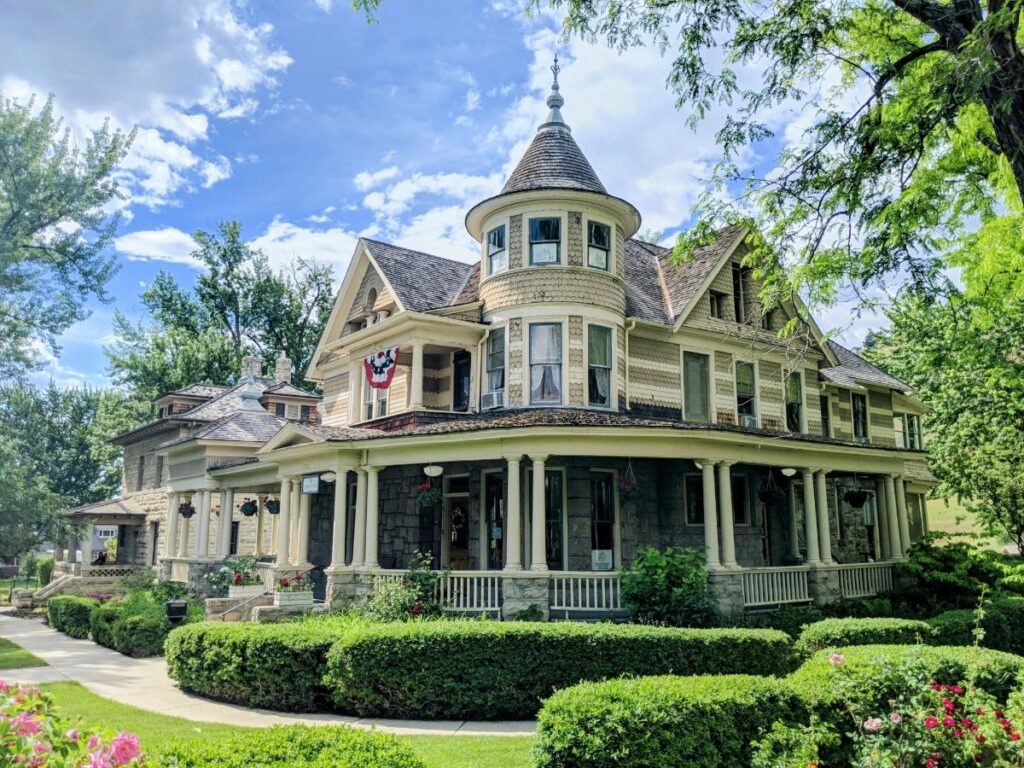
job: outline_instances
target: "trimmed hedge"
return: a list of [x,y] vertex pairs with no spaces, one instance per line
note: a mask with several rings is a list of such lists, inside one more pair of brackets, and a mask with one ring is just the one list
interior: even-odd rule
[[[1020,654],[1024,653],[1024,598],[1013,596],[1001,596],[985,605],[981,628],[984,634],[979,643],[985,647]],[[937,642],[946,645],[973,645],[975,641],[975,623],[978,615],[975,610],[967,609],[947,611],[927,620],[932,628]]]
[[246,733],[223,740],[200,740],[169,745],[163,751],[161,764],[181,768],[206,768],[211,765],[220,768],[250,768],[255,765],[264,768],[332,768],[339,766],[346,768],[425,768],[423,763],[408,746],[392,736],[342,727],[281,726],[262,730],[250,729]]
[[118,602],[113,602],[95,606],[90,613],[90,628],[93,641],[108,648],[116,649],[112,633],[113,625],[119,621],[124,615],[123,607]]
[[805,627],[797,640],[796,647],[799,652],[808,654],[830,647],[885,644],[912,644],[929,641],[933,633],[932,626],[927,622],[915,620],[891,618],[833,618],[819,621]]
[[328,623],[310,622],[275,624],[233,624],[202,622],[174,629],[166,639],[165,650],[169,674],[181,687],[213,698],[254,707],[300,712],[317,711],[329,708],[331,699],[329,690],[323,683],[327,653],[343,633]]
[[167,633],[167,622],[146,614],[125,616],[114,622],[111,629],[114,650],[132,657],[141,657],[158,656],[162,654]]
[[778,679],[742,675],[694,677],[652,677],[581,684],[555,693],[545,704],[538,718],[537,768],[647,768],[651,766],[686,766],[690,768],[713,768],[750,765],[751,743],[769,729],[773,722],[801,723],[807,720],[806,705],[792,686]]
[[785,675],[793,668],[794,657],[791,638],[779,631],[742,629],[678,629],[631,625],[563,623],[438,621],[356,626],[330,650],[325,681],[332,689],[334,703],[340,710],[364,716],[439,719],[491,719],[532,717],[551,693],[583,681],[596,681],[623,676],[725,674]]
[[50,598],[47,603],[47,616],[49,625],[73,638],[83,639],[88,638],[90,631],[90,620],[92,609],[99,605],[99,600],[67,595],[59,595]]

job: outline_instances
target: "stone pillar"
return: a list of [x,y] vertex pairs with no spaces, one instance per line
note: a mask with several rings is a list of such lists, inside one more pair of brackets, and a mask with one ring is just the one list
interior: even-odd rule
[[884,478],[890,545],[890,553],[892,561],[902,559],[903,548],[901,541],[901,536],[898,518],[897,503],[895,489],[894,476],[889,475]]
[[507,466],[507,489],[508,505],[506,511],[505,571],[522,571],[521,512],[520,494],[521,486],[521,456],[506,456]]
[[799,547],[799,524],[798,520],[795,487],[793,480],[791,478],[787,486],[787,497],[789,517],[788,521],[789,525],[789,558],[795,563],[800,561],[801,557]]
[[711,570],[719,569],[721,565],[719,543],[715,486],[715,464],[709,460],[702,458],[701,463],[703,498],[704,536],[707,568]]
[[84,535],[81,542],[82,556],[82,565],[87,566],[91,565],[93,558],[93,553],[92,544],[94,532],[94,527],[92,523],[87,523],[84,527]]
[[291,529],[291,493],[292,487],[291,478],[284,478],[281,484],[280,507],[278,517],[278,532],[276,558],[277,566],[286,566],[289,560]]
[[878,551],[880,561],[886,561],[892,559],[891,551],[887,509],[885,497],[885,486],[883,478],[877,478],[875,485],[875,495],[876,509],[875,528],[879,536],[880,547]]
[[806,562],[811,565],[819,565],[821,562],[815,498],[814,477],[812,470],[804,468],[801,472],[803,483],[805,529],[805,537],[807,549],[807,557]]
[[305,567],[308,563],[309,530],[310,520],[310,504],[311,500],[309,494],[301,493],[300,487],[299,506],[298,536],[296,547],[296,558],[295,565]]
[[234,509],[234,488],[222,489],[220,496],[220,509],[217,545],[217,556],[221,559],[228,557],[230,553],[231,533]]
[[69,541],[68,562],[74,564],[79,564],[79,539],[73,536]]
[[348,469],[337,468],[336,472],[335,491],[333,511],[331,562],[330,566],[331,570],[345,568],[345,553],[347,534],[347,494],[348,486],[347,477]]
[[380,467],[368,466],[366,470],[366,512],[365,516],[366,524],[365,566],[372,569],[379,568],[378,558],[379,544],[379,477]]
[[410,409],[422,409],[423,405],[423,384],[424,362],[424,347],[423,342],[418,340],[412,342],[412,358],[410,392]]
[[165,557],[173,557],[177,554],[178,514],[177,508],[180,502],[180,494],[176,493],[169,493],[168,499],[167,526],[165,536]]
[[531,571],[548,571],[546,560],[546,509],[545,486],[545,469],[546,455],[535,456],[531,455],[533,467],[531,504],[532,521],[531,526]]
[[291,492],[290,527],[290,549],[288,553],[288,562],[292,564],[298,562],[298,551],[300,510],[302,494],[301,487],[301,478],[292,478]]
[[722,462],[717,465],[718,477],[719,522],[721,533],[721,548],[722,566],[727,569],[735,569],[739,567],[736,560],[734,526],[734,515],[731,491],[731,466],[733,462]]
[[199,519],[199,524],[196,548],[196,554],[197,558],[204,559],[209,556],[209,539],[212,491],[205,490],[200,492],[200,508],[197,512]]
[[826,564],[833,564],[831,541],[830,519],[826,481],[828,470],[820,470],[815,473],[815,484],[816,492],[815,501],[818,518],[819,552],[822,561]]
[[909,515],[906,500],[905,485],[901,476],[896,476],[894,483],[895,487],[896,501],[901,543],[901,555],[905,560],[911,544],[909,522]]
[[357,476],[355,524],[352,567],[364,567],[365,559],[367,500],[367,477],[365,469],[356,469]]
[[720,610],[723,615],[736,618],[743,617],[745,606],[743,587],[743,574],[742,569],[735,569],[719,569],[709,573],[708,584],[710,590],[715,596]]

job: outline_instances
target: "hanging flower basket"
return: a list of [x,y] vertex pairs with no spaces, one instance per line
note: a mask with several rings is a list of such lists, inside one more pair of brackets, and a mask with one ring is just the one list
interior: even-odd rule
[[442,493],[440,489],[434,486],[431,482],[427,481],[416,485],[416,498],[420,506],[427,508],[436,506],[442,500]]
[[258,504],[255,500],[247,499],[241,504],[240,511],[245,517],[251,517],[258,514],[259,508]]
[[645,475],[635,473],[630,459],[626,468],[618,477],[618,487],[620,495],[630,497],[640,495],[647,480]]
[[856,509],[861,509],[865,505],[868,495],[867,491],[857,489],[847,491],[844,495],[844,499],[852,507]]
[[275,499],[276,500],[267,500],[265,506],[269,514],[274,515],[279,514],[280,510],[280,501]]
[[193,505],[187,502],[182,502],[178,508],[178,513],[184,518],[189,519],[195,515],[195,509]]
[[758,497],[760,501],[768,505],[780,503],[785,497],[784,491],[773,482],[769,482],[762,484],[758,491]]
[[219,517],[221,509],[221,505],[220,504],[216,504],[211,507],[211,512]]

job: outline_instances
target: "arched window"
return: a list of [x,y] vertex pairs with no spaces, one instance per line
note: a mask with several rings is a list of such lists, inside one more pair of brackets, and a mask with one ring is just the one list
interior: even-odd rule
[[373,309],[377,301],[378,293],[375,288],[371,288],[367,295],[367,300],[365,309],[368,314],[373,312]]

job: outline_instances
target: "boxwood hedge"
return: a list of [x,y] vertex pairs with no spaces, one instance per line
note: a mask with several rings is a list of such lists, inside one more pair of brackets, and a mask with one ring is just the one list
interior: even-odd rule
[[930,641],[933,631],[931,625],[924,621],[893,618],[832,618],[819,621],[805,627],[798,638],[796,646],[799,652],[809,654],[822,649],[832,647],[877,644],[911,644]]
[[783,680],[743,675],[684,677],[662,676],[581,684],[555,693],[541,709],[538,720],[537,768],[647,768],[651,766],[686,766],[690,768],[713,768],[750,765],[750,743],[778,721],[794,724],[807,721],[806,705],[793,687]]
[[[980,624],[981,633],[980,644],[989,648],[1020,654],[1024,652],[1024,598],[1013,596],[1002,596],[985,604]],[[978,618],[977,610],[959,609],[944,612],[928,620],[937,642],[946,645],[971,645],[975,643]]]
[[631,625],[564,623],[438,621],[358,626],[329,650],[326,679],[338,709],[363,716],[440,719],[491,719],[533,717],[550,693],[582,681],[596,681],[623,676],[725,674],[785,675],[793,668],[792,641],[785,633],[773,630],[739,629],[678,629]]
[[93,641],[109,648],[115,648],[112,632],[114,626],[124,615],[124,608],[118,602],[111,602],[93,607],[90,616],[90,630]]
[[90,630],[91,612],[99,604],[99,600],[68,595],[59,595],[50,598],[47,603],[47,618],[50,626],[65,633],[70,637],[82,639],[89,637]]

